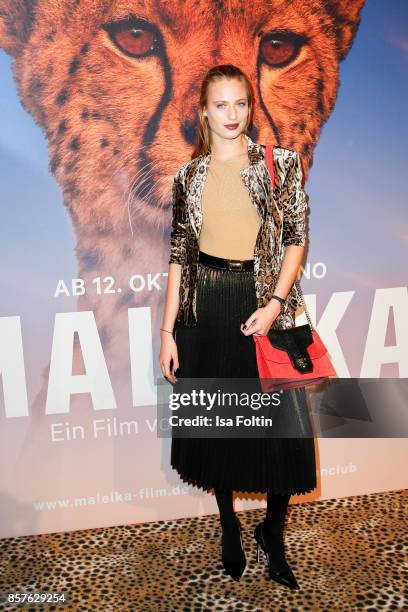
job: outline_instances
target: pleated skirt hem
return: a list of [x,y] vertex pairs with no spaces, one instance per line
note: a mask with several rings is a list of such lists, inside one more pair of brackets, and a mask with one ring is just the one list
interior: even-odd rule
[[217,481],[212,483],[201,480],[199,482],[192,477],[188,476],[185,470],[179,471],[177,465],[171,464],[172,468],[176,471],[183,482],[198,489],[208,493],[216,489],[239,492],[243,494],[264,494],[270,491],[272,491],[277,494],[303,495],[311,492],[316,488],[317,483],[312,484],[307,488],[301,487],[297,489],[292,486],[289,491],[287,487],[283,487],[280,489],[275,486],[266,486],[262,488],[254,490],[253,486],[248,486],[245,490],[240,483],[235,483],[229,479],[228,482]]

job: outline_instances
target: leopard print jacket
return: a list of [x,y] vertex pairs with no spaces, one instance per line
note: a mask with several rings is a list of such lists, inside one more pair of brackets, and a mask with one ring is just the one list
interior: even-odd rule
[[[250,194],[250,198],[256,209],[261,221],[254,248],[254,279],[258,308],[266,305],[271,299],[279,274],[284,254],[284,246],[293,244],[305,246],[307,235],[307,221],[308,197],[303,188],[303,177],[300,157],[297,152],[281,147],[274,147],[274,189],[265,161],[265,146],[256,143],[245,134],[248,149],[249,165],[240,171],[242,179]],[[173,212],[170,241],[170,255],[169,262],[182,265],[177,320],[187,326],[197,325],[196,300],[196,284],[198,264],[199,238],[202,222],[201,195],[207,172],[211,153],[201,155],[183,164],[174,177],[172,192]],[[282,311],[275,319],[271,328],[282,329],[293,327],[295,323],[295,312],[302,302],[297,286],[293,283]]]

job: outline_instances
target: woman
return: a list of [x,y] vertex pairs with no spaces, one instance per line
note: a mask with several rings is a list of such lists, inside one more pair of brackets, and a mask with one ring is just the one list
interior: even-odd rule
[[[203,79],[199,105],[196,147],[191,160],[183,164],[176,174],[173,183],[173,214],[167,292],[161,331],[160,362],[164,376],[173,384],[177,383],[176,370],[180,378],[240,377],[258,378],[254,334],[265,335],[271,327],[284,328],[295,326],[294,313],[301,302],[294,284],[303,255],[306,238],[307,197],[302,188],[302,171],[299,155],[294,151],[278,147],[274,148],[275,183],[273,191],[265,159],[265,148],[250,139],[246,132],[252,124],[254,96],[250,82],[241,70],[231,65],[222,65],[211,68]],[[299,586],[285,558],[283,532],[287,507],[291,494],[308,492],[316,487],[316,469],[313,433],[307,438],[172,438],[171,463],[184,481],[208,491],[214,489],[219,510],[222,530],[222,562],[229,575],[238,581],[246,566],[246,558],[242,545],[241,526],[233,508],[232,491],[267,493],[267,508],[265,520],[255,528],[254,538],[267,556],[271,578],[294,589]],[[311,432],[309,417],[304,389],[292,389],[282,393],[281,404],[288,415],[296,414],[299,430]]]

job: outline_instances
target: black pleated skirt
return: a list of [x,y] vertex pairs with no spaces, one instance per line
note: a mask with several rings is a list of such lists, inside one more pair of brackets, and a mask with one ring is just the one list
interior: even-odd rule
[[[314,438],[312,432],[309,437],[217,438],[171,438],[171,464],[184,482],[208,491],[212,488],[244,492],[263,493],[268,492],[298,494],[309,492],[316,487],[316,468]],[[190,327],[177,323],[175,337],[178,350],[179,366],[178,378],[244,377],[258,378],[255,345],[252,335],[246,336],[240,331],[240,323],[245,321],[257,308],[253,271],[242,271],[221,269],[199,262],[197,274],[197,326]],[[312,431],[305,390],[300,388],[285,390],[281,397],[281,404],[299,428],[299,432]]]

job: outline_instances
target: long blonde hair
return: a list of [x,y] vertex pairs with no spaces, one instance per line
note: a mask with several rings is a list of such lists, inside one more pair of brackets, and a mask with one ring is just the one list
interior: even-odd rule
[[210,153],[211,145],[210,128],[208,123],[208,119],[203,114],[204,109],[207,105],[208,90],[210,83],[214,82],[223,78],[232,79],[234,78],[239,80],[244,84],[247,94],[249,110],[247,124],[244,130],[245,134],[252,127],[254,110],[254,95],[252,86],[246,74],[239,68],[231,64],[224,64],[214,66],[208,70],[202,82],[200,93],[198,112],[198,121],[196,131],[195,147],[191,157],[192,160],[202,154]]

